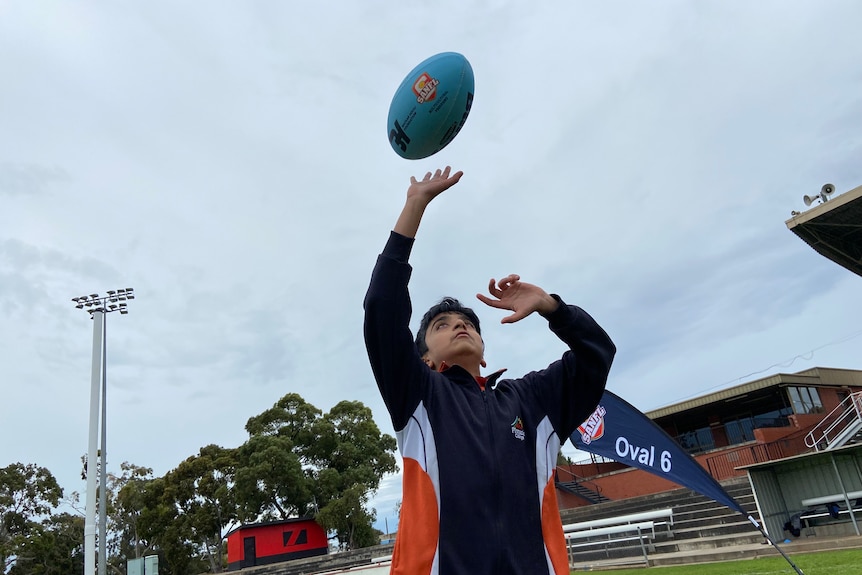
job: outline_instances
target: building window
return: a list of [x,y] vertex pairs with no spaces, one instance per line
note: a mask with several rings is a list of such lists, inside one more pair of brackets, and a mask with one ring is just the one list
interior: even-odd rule
[[813,387],[788,387],[788,392],[795,414],[814,414],[823,412],[823,407],[817,389]]
[[698,453],[709,450],[714,449],[715,445],[711,430],[708,426],[699,429],[681,434],[676,437],[677,442],[690,453]]
[[754,440],[754,435],[753,431],[755,426],[753,418],[745,418],[726,422],[725,425],[725,430],[728,440],[729,446]]

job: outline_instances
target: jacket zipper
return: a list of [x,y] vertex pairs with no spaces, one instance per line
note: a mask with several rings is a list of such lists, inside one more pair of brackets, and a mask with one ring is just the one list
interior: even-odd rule
[[[482,393],[485,410],[491,455],[493,459],[492,466],[495,470],[492,482],[492,498],[495,503],[497,512],[493,525],[494,532],[492,535],[495,542],[494,548],[499,556],[499,551],[505,543],[502,540],[502,519],[499,513],[503,509],[502,492],[502,482],[501,471],[498,464],[499,459],[496,447],[494,428],[488,396],[488,391],[486,388]],[[495,558],[495,563],[500,559]]]

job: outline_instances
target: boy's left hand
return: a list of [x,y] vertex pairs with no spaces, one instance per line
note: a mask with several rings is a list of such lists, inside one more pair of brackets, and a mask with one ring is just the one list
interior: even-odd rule
[[488,288],[491,295],[498,299],[493,299],[482,294],[477,294],[477,298],[488,306],[513,311],[514,313],[502,319],[500,323],[514,323],[526,317],[535,311],[543,315],[551,314],[558,306],[559,302],[538,286],[520,281],[520,276],[516,274],[511,274],[497,282],[492,277]]

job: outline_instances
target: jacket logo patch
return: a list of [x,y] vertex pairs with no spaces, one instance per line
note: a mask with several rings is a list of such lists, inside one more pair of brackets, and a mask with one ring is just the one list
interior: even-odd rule
[[525,441],[525,436],[524,425],[519,415],[511,424],[511,429],[514,436],[521,441]]

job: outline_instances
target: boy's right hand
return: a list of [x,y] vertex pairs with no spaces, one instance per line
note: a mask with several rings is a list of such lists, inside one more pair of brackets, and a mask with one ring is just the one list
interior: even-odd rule
[[437,169],[434,173],[428,172],[421,181],[411,176],[411,184],[408,189],[406,202],[393,229],[398,234],[411,238],[415,236],[426,208],[434,198],[458,182],[463,174],[461,170],[450,176],[451,167],[447,166],[444,170]]
[[407,194],[407,199],[421,201],[426,205],[438,195],[458,182],[463,174],[463,171],[459,171],[450,176],[451,167],[447,166],[442,170],[438,169],[433,173],[427,172],[421,181],[411,176],[411,184],[408,189]]

